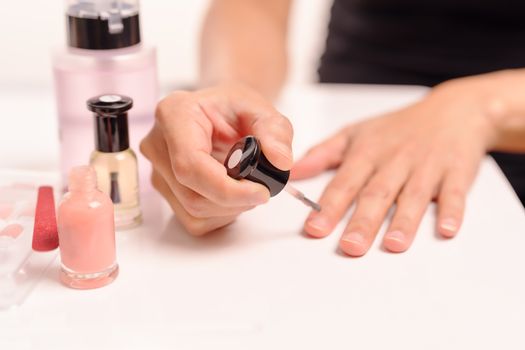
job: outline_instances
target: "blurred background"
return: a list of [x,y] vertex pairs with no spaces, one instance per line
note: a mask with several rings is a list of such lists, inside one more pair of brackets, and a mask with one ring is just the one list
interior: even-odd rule
[[[43,0],[14,1],[0,0],[4,15],[0,24],[0,30],[4,54],[0,68],[0,83],[3,87],[14,88],[21,87],[52,88],[51,57],[51,49],[65,44],[65,33],[64,0]],[[142,33],[144,42],[157,46],[160,84],[164,91],[192,85],[196,82],[198,75],[198,57],[200,28],[210,0],[141,0],[141,17]],[[302,83],[315,81],[319,57],[323,49],[331,0],[294,0],[289,30],[289,45],[290,69],[288,78],[290,83]]]

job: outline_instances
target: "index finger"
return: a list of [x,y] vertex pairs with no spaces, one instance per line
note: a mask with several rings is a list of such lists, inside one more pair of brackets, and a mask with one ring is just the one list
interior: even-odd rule
[[262,149],[265,155],[272,164],[279,169],[284,170],[290,170],[293,163],[292,149],[293,129],[292,125],[288,118],[280,113],[267,101],[261,96],[250,90],[241,88],[233,90],[228,97],[233,112],[239,123],[240,129],[240,133],[244,135],[252,134],[260,140]]

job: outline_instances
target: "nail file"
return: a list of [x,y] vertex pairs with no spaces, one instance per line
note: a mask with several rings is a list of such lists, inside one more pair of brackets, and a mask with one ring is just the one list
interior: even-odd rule
[[32,247],[34,251],[43,252],[50,251],[55,249],[59,246],[55,209],[53,190],[51,186],[41,186],[38,190],[38,195],[35,216],[35,220],[33,234]]

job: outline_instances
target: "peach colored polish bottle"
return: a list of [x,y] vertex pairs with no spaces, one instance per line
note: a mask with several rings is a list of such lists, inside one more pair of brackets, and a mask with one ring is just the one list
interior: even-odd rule
[[116,259],[114,216],[113,203],[109,197],[97,189],[97,181],[96,174],[93,168],[89,166],[79,166],[72,169],[69,175],[69,191],[62,200],[58,208],[57,219],[61,259],[60,279],[67,286],[78,289],[88,289],[101,287],[112,282],[118,276],[118,265]]

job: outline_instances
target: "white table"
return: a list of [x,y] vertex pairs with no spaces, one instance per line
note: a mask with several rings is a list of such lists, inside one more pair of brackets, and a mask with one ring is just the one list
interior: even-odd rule
[[[236,223],[222,231],[204,238],[193,238],[184,233],[165,203],[154,193],[143,196],[145,223],[139,230],[118,233],[118,255],[121,272],[116,282],[102,289],[86,291],[69,290],[57,282],[58,261],[21,307],[0,313],[0,349],[352,349],[525,349],[525,217],[523,209],[493,161],[486,159],[468,198],[468,208],[461,233],[454,240],[441,240],[434,232],[434,207],[429,208],[412,248],[405,254],[387,254],[377,242],[364,258],[343,257],[336,249],[343,222],[333,235],[321,240],[305,238],[300,231],[308,210],[286,194],[277,196],[268,204],[243,215]],[[417,87],[311,86],[288,89],[280,105],[282,112],[291,117],[296,127],[296,153],[300,153],[344,123],[403,105],[421,96],[426,90]],[[49,93],[4,91],[0,95],[4,123],[0,148],[0,166],[54,170],[56,166],[56,125],[53,119],[53,102]],[[313,197],[318,196],[331,175],[327,174],[301,183],[296,185]],[[35,125],[35,129],[21,133],[28,125]],[[16,104],[24,101],[25,110],[21,111]]]

